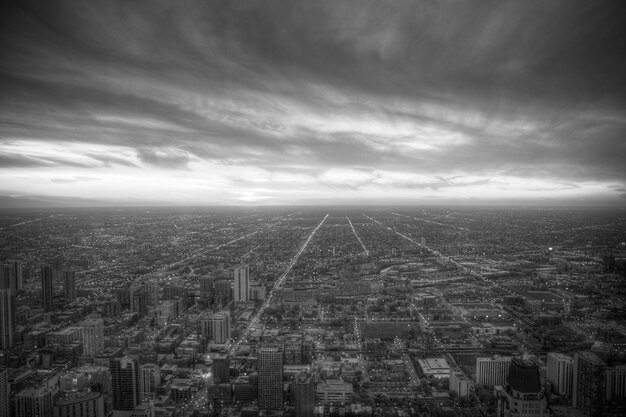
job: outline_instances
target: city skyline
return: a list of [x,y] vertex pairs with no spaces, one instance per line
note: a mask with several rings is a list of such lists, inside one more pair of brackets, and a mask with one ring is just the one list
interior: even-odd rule
[[0,220],[0,347],[0,414],[20,417],[59,416],[250,417],[281,415],[285,417],[430,415],[435,416],[622,416],[626,406],[626,213],[623,209],[529,208],[352,207],[170,208],[3,210]]
[[83,3],[54,1],[13,3],[3,14],[0,42],[0,207],[45,206],[159,205],[429,204],[623,205],[626,197],[625,145],[626,107],[624,28],[625,8],[617,2],[497,2],[290,2],[123,2]]

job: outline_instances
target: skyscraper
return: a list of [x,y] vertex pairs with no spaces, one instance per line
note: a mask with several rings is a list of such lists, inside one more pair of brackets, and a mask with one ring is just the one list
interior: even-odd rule
[[230,312],[224,310],[213,314],[210,320],[210,328],[209,339],[211,343],[218,344],[224,344],[228,342],[231,336],[230,319]]
[[53,396],[53,391],[46,386],[36,387],[32,386],[24,389],[15,395],[15,403],[14,416],[17,417],[52,416]]
[[0,289],[0,349],[9,349],[13,347],[15,340],[15,298],[11,289]]
[[51,266],[46,264],[41,266],[41,281],[42,301],[42,305],[45,312],[49,312],[53,310],[53,271]]
[[5,263],[0,265],[0,289],[11,289],[15,295],[17,291],[21,291],[23,288],[23,281],[22,266],[21,261],[17,260],[10,260]]
[[9,392],[8,377],[8,373],[6,369],[0,369],[0,416],[9,416]]
[[181,298],[182,300],[183,308],[186,312],[189,302],[189,294],[188,289],[181,284],[171,284],[173,285],[168,285],[163,288],[163,300],[173,300],[177,298]]
[[199,278],[200,293],[200,302],[207,303],[211,301],[213,297],[213,283],[216,279],[212,276],[208,275],[207,276],[203,276]]
[[572,394],[573,378],[573,358],[563,354],[555,352],[552,352],[547,354],[547,379],[552,385],[552,390],[556,393],[570,398]]
[[213,363],[214,379],[215,377],[216,382],[227,383],[230,381],[230,363],[228,355],[219,355],[214,358]]
[[294,382],[294,391],[295,401],[296,417],[313,417],[314,403],[314,381],[311,373],[307,372],[301,372],[296,378]]
[[151,398],[155,398],[156,394],[156,388],[160,385],[161,381],[160,370],[159,366],[155,364],[142,364],[140,367],[139,392],[139,399],[142,401]]
[[538,365],[530,360],[517,357],[512,359],[510,363],[508,375],[504,386],[496,386],[495,390],[497,401],[497,410],[496,415],[499,417],[548,417],[547,402],[540,381]]
[[134,312],[138,312],[140,317],[144,317],[147,313],[148,297],[147,292],[144,286],[140,283],[133,283],[129,288],[129,298],[130,310]]
[[626,398],[626,365],[616,365],[618,366],[608,367],[605,370],[605,400],[609,403],[618,401],[623,403]]
[[604,382],[604,372],[606,365],[595,353],[588,351],[575,353],[574,360],[574,367],[573,371],[574,375],[573,383],[572,402],[573,407],[592,417],[598,416],[602,416],[603,412]]
[[505,383],[508,375],[511,358],[509,357],[502,357],[497,355],[493,358],[477,358],[476,365],[476,385],[492,389],[496,386],[503,386]]
[[197,322],[197,326],[199,334],[204,337],[205,340],[210,341],[211,337],[211,316],[210,314],[206,314],[199,317]]
[[149,280],[144,282],[144,286],[146,290],[147,296],[147,305],[152,306],[157,306],[159,299],[159,287],[158,283],[154,280]]
[[110,362],[111,384],[114,410],[131,411],[140,403],[139,392],[139,367],[136,361],[128,356],[118,358],[112,358]]
[[104,350],[104,323],[102,319],[90,319],[83,321],[81,326],[82,332],[83,353],[87,356],[94,356],[100,353]]
[[271,345],[265,345],[260,348],[258,352],[259,394],[259,407],[263,410],[278,410],[283,408],[283,352],[281,346]]
[[10,289],[10,269],[9,265],[4,263],[0,263],[0,289]]
[[76,296],[76,275],[75,271],[63,271],[64,285],[64,297],[66,301],[71,301],[75,300]]
[[214,283],[214,294],[215,304],[223,306],[229,304],[232,300],[233,291],[232,286],[232,282],[229,280],[219,280]]
[[234,268],[234,302],[243,301],[249,301],[249,265],[242,265]]

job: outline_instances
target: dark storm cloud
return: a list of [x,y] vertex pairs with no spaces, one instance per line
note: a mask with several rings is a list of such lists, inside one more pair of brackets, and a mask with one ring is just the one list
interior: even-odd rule
[[[300,159],[303,172],[314,177],[330,167],[346,167],[371,172],[377,169],[440,173],[448,169],[487,176],[506,175],[545,177],[560,182],[594,180],[623,182],[626,178],[625,154],[626,114],[626,6],[620,2],[558,1],[304,1],[135,1],[77,2],[73,1],[15,2],[0,16],[0,138],[117,145],[133,148],[138,161],[111,154],[86,153],[101,166],[145,164],[170,169],[190,169],[191,162],[203,160],[226,165],[237,164],[280,170]],[[14,154],[2,156],[2,166],[27,167],[56,164],[64,161]],[[435,177],[427,182],[397,182],[397,187],[447,187]],[[412,141],[419,145],[414,149],[404,145]],[[378,126],[389,123],[389,132]]]

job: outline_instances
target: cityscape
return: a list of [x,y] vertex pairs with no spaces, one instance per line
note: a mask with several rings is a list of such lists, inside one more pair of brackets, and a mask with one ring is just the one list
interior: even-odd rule
[[0,14],[0,417],[626,417],[626,2],[611,0],[104,0],[7,0]]
[[1,416],[130,416],[134,417],[219,416],[618,416],[626,413],[626,213],[623,209],[338,207],[206,208],[96,208],[4,211],[0,219],[2,242],[0,348]]

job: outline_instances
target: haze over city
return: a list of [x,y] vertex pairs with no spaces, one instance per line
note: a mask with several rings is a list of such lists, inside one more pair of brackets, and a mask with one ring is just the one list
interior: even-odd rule
[[96,205],[263,205],[383,203],[388,204],[525,204],[622,205],[625,200],[626,83],[625,8],[620,2],[554,1],[549,2],[365,1],[126,2],[22,1],[3,9],[0,39],[0,201],[1,207]]

